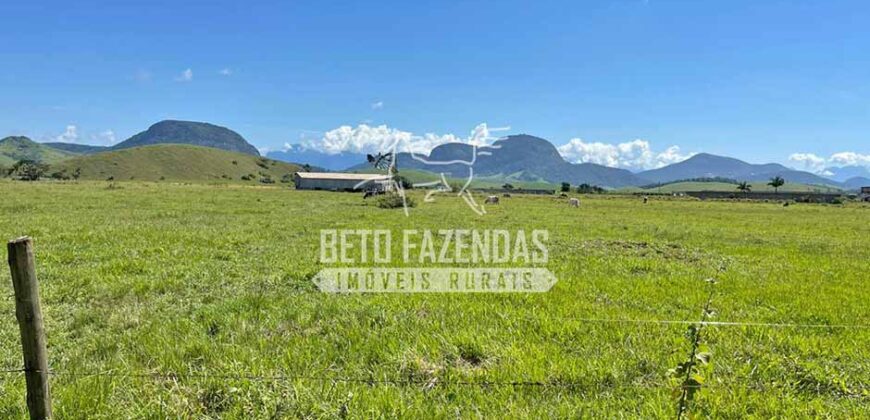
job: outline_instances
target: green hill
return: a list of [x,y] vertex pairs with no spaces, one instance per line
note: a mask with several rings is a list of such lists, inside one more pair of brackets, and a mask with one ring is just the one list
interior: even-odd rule
[[48,163],[53,163],[73,156],[76,154],[52,148],[43,144],[37,143],[26,137],[20,136],[13,136],[0,139],[0,166],[8,167],[20,160],[30,160]]
[[224,180],[243,181],[242,176],[251,178],[251,182],[256,182],[267,175],[277,182],[285,175],[298,171],[300,166],[241,153],[230,152],[208,147],[172,144],[140,147],[79,156],[51,165],[50,172],[63,171],[73,173],[77,168],[81,168],[81,179],[105,180],[112,176],[114,180],[161,180],[205,181]]

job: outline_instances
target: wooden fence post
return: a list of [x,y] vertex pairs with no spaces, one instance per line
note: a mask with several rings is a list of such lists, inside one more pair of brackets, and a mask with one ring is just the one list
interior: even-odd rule
[[8,242],[8,261],[10,266],[15,297],[16,315],[19,324],[23,354],[27,394],[26,400],[31,419],[48,419],[52,417],[52,413],[48,373],[47,355],[42,313],[41,312],[38,285],[35,270],[35,262],[32,241],[30,237],[22,237]]

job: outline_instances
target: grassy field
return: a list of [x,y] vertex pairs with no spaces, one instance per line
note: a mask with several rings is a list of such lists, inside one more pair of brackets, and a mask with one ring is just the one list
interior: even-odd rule
[[[661,321],[698,321],[712,287],[712,320],[751,324],[706,326],[701,337],[712,354],[712,369],[690,410],[697,415],[730,418],[810,417],[867,418],[870,414],[870,294],[867,263],[870,259],[870,207],[854,204],[841,206],[651,199],[647,205],[632,197],[588,196],[576,210],[554,197],[511,197],[477,217],[456,197],[438,197],[434,203],[420,203],[406,219],[399,210],[380,209],[355,194],[290,190],[281,186],[214,185],[130,182],[32,183],[0,181],[0,238],[34,237],[48,340],[55,412],[58,418],[437,417],[674,417],[676,383],[666,372],[689,357],[688,325]],[[319,229],[437,229],[442,228],[549,229],[550,269],[560,280],[549,293],[505,295],[333,295],[319,293],[309,279],[318,271]],[[0,297],[0,370],[21,368],[21,358],[8,274]],[[24,379],[21,373],[0,373],[0,418],[25,418]]]

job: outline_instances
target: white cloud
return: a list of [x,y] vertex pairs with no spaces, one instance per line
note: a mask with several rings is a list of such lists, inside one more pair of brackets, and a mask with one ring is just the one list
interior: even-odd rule
[[384,105],[384,102],[382,101],[378,101],[371,104],[371,109],[376,110],[383,109]]
[[795,153],[789,156],[788,160],[794,164],[800,169],[824,175],[828,175],[831,173],[825,169],[830,167],[861,166],[870,168],[870,155],[851,152],[840,152],[832,154],[829,158],[820,157],[812,153]]
[[829,160],[833,166],[861,166],[870,167],[870,154],[861,154],[853,152],[840,152],[838,153],[832,154]]
[[193,80],[193,72],[191,68],[187,68],[177,76],[174,80],[178,82],[189,82]]
[[411,152],[423,154],[427,154],[435,147],[441,144],[452,142],[462,142],[470,144],[481,145],[489,144],[499,137],[493,136],[493,132],[508,130],[510,127],[489,128],[486,123],[481,123],[471,130],[467,137],[462,137],[452,134],[443,134],[427,133],[420,135],[382,125],[376,126],[361,124],[355,127],[349,126],[342,126],[324,133],[320,138],[304,142],[303,147],[317,150],[329,154],[336,154],[344,152],[357,153],[375,153],[390,150],[395,146],[399,152]]
[[57,136],[52,140],[56,142],[73,143],[77,142],[79,136],[78,133],[77,126],[71,124],[66,126],[64,133]]
[[113,130],[105,130],[100,132],[95,135],[91,135],[91,140],[96,142],[101,145],[111,145],[116,143],[116,136]]
[[[219,71],[218,73],[223,76],[229,76],[233,74],[233,73],[232,69],[228,68],[224,68],[220,70]],[[192,75],[191,76],[192,78]]]
[[801,169],[816,173],[820,173],[824,171],[827,165],[826,161],[827,160],[812,153],[794,153],[789,156],[788,160],[796,164]]
[[628,142],[613,144],[598,142],[586,142],[579,138],[575,138],[557,148],[561,155],[571,163],[593,163],[611,167],[622,168],[632,170],[642,170],[658,168],[687,159],[693,155],[692,153],[683,154],[678,146],[671,146],[661,152],[653,151],[648,141],[638,139]]

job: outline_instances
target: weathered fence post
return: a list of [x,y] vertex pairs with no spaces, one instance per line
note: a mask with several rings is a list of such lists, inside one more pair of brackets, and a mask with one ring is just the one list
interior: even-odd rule
[[35,271],[35,264],[32,241],[30,237],[23,237],[10,241],[7,246],[8,250],[8,261],[10,266],[15,297],[16,315],[19,324],[23,354],[27,394],[26,400],[31,419],[48,419],[52,417],[51,401],[48,374],[46,343],[39,296],[38,284]]

